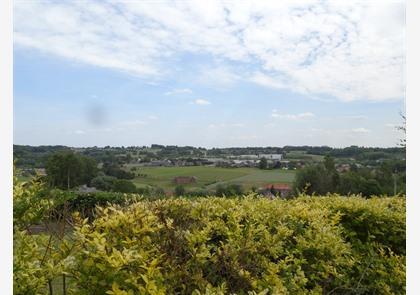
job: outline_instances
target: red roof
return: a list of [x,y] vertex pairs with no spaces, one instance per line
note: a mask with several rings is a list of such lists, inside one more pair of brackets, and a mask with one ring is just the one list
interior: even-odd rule
[[291,187],[287,184],[269,184],[265,186],[266,189],[270,189],[272,188],[276,190],[291,190]]

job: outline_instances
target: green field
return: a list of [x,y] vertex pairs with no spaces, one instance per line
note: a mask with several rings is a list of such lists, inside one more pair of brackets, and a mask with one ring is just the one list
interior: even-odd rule
[[[147,175],[146,177],[137,177],[132,181],[139,187],[148,185],[161,187],[165,189],[171,189],[177,186],[173,183],[173,179],[178,176],[195,176],[198,182],[185,186],[192,188],[203,188],[214,189],[217,184],[241,184],[245,189],[249,189],[254,186],[261,187],[267,184],[278,183],[292,183],[295,175],[295,171],[283,170],[262,170],[255,168],[226,168],[199,166],[185,167],[141,167],[137,166],[135,171],[136,175],[139,173]],[[129,168],[133,167],[131,164]]]

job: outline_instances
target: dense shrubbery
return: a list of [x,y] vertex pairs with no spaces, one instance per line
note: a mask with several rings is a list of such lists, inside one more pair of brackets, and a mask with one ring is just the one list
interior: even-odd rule
[[[401,197],[379,198],[341,197],[333,195],[325,197],[302,196],[293,200],[268,200],[252,196],[237,198],[198,198],[190,200],[182,198],[152,201],[145,200],[127,204],[136,200],[135,195],[109,193],[76,195],[44,190],[42,184],[34,182],[26,185],[15,184],[14,275],[15,294],[46,294],[53,280],[67,277],[68,294],[246,294],[253,292],[264,294],[405,294],[405,199]],[[76,216],[71,219],[76,225],[73,230],[58,237],[46,234],[28,235],[25,229],[32,224],[37,223],[50,216],[47,212],[64,204],[67,210],[85,210],[98,204],[103,205],[91,223]],[[109,203],[120,204],[107,207]]]
[[178,199],[137,203],[125,209],[109,208],[102,211],[101,216],[90,225],[84,224],[77,231],[77,239],[81,241],[83,250],[76,256],[77,266],[74,270],[82,294],[101,294],[96,290],[113,289],[132,293],[171,294],[177,293],[190,294],[195,290],[222,290],[226,293],[242,293],[267,290],[274,294],[328,293],[345,294],[352,292],[360,294],[396,294],[404,292],[405,280],[405,229],[404,198],[392,198],[367,200],[355,197],[345,198],[332,196],[324,198],[301,198],[290,201],[256,199],[251,197],[242,199],[227,199],[213,198],[192,200]]

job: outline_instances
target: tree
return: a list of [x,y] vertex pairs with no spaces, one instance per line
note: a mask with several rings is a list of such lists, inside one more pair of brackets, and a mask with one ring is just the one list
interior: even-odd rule
[[294,184],[294,189],[295,193],[304,192],[308,194],[324,194],[328,192],[327,181],[328,183],[328,174],[326,170],[324,165],[309,165],[304,168],[297,171]]
[[137,188],[131,181],[123,179],[116,179],[113,184],[113,191],[117,192],[128,193],[135,193],[137,192]]
[[107,191],[113,190],[112,189],[114,185],[114,182],[117,178],[110,176],[97,176],[91,180],[91,186],[92,186],[100,190]]
[[47,177],[51,186],[69,189],[81,184],[89,184],[92,179],[97,175],[97,166],[96,161],[92,158],[76,154],[72,151],[64,151],[53,154],[49,157],[46,166]]
[[397,127],[397,129],[403,131],[404,133],[404,138],[402,139],[400,139],[400,143],[399,145],[405,148],[406,146],[406,137],[405,139],[406,131],[406,116],[402,113],[400,113],[401,118],[402,116],[403,121],[402,125]]
[[83,169],[81,160],[71,151],[66,151],[54,154],[48,159],[46,167],[46,171],[48,179],[51,185],[52,186],[69,189],[74,187],[80,183]]
[[91,185],[91,180],[97,176],[98,172],[97,163],[95,159],[90,157],[84,156],[79,156],[80,161],[81,159],[82,167],[82,175],[81,180],[82,178],[82,183],[89,185]]
[[330,156],[326,156],[323,163],[315,165],[309,165],[302,169],[297,172],[294,184],[294,189],[295,193],[302,192],[304,191],[309,194],[325,194],[329,192],[337,192],[338,187],[340,183],[340,177],[338,173],[335,168],[334,158]]
[[181,196],[185,195],[186,191],[184,187],[185,186],[179,185],[178,184],[175,188],[175,195],[177,196]]
[[267,169],[268,165],[267,160],[265,157],[262,157],[259,163],[259,168],[262,169]]
[[325,155],[324,161],[324,165],[326,169],[329,173],[331,173],[337,170],[335,170],[335,165],[334,158],[329,155],[327,155],[326,157]]

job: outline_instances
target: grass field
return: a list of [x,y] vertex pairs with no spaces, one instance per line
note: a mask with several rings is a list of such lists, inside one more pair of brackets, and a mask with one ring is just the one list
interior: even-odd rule
[[177,186],[173,183],[173,179],[178,176],[195,176],[197,179],[197,183],[186,185],[186,187],[195,188],[203,188],[214,189],[217,184],[229,184],[233,183],[242,185],[245,189],[249,189],[254,186],[259,187],[273,183],[291,183],[294,181],[295,171],[283,170],[262,170],[254,168],[226,168],[199,166],[194,166],[190,167],[137,167],[136,174],[140,173],[148,176],[144,177],[137,177],[132,181],[139,187],[147,185],[158,186],[167,189],[171,189]]

